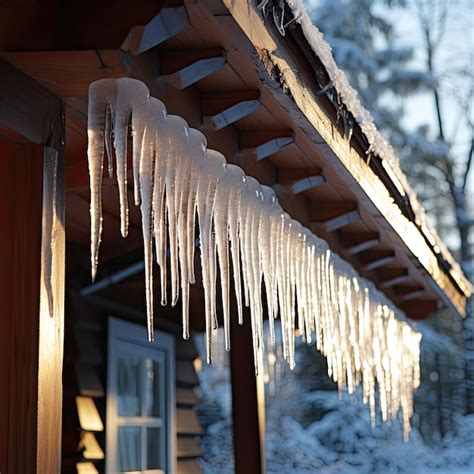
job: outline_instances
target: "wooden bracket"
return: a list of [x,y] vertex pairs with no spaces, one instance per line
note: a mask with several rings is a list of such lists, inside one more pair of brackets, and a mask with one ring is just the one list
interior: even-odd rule
[[404,302],[412,300],[424,295],[426,292],[423,286],[419,285],[400,285],[396,290],[396,294],[400,297],[401,301],[405,301]]
[[291,145],[295,142],[294,135],[291,130],[277,130],[273,131],[254,131],[242,133],[240,139],[240,147],[243,152],[248,152],[252,153],[257,161],[264,159]]
[[164,8],[145,26],[136,26],[131,29],[127,37],[121,47],[122,50],[130,52],[133,55],[138,55],[145,52],[177,34],[187,28],[190,24],[185,6],[175,8]]
[[326,180],[320,169],[308,169],[305,168],[301,169],[289,169],[291,170],[284,169],[278,171],[278,188],[282,188],[293,194],[298,194],[320,186],[326,183]]
[[363,269],[366,271],[370,271],[375,270],[391,263],[395,260],[395,253],[390,250],[373,250],[369,251],[366,251],[361,258],[363,265]]
[[380,244],[380,238],[378,232],[340,232],[340,240],[346,254],[350,256],[360,253],[375,247]]
[[202,94],[201,99],[201,110],[203,118],[203,128],[210,128],[215,131],[220,130],[233,123],[249,115],[257,110],[262,104],[260,100],[258,91],[234,91],[236,92],[213,93]]
[[402,301],[407,301],[415,299],[420,297],[421,296],[425,295],[425,293],[426,293],[424,289],[420,289],[420,290],[413,291],[413,292],[402,297]]
[[329,233],[335,231],[352,223],[359,221],[361,218],[359,211],[357,209],[357,203],[340,201],[336,202],[313,202],[310,211],[310,220],[314,223],[323,223],[325,231]]
[[400,284],[405,282],[409,280],[408,270],[403,268],[399,269],[395,269],[389,268],[391,269],[382,269],[378,272],[378,276],[380,281],[380,288],[389,288]]
[[269,141],[259,146],[254,149],[255,156],[257,160],[261,160],[268,157],[277,152],[281,149],[285,147],[294,143],[294,139],[291,137],[282,137],[280,138],[276,138]]
[[220,70],[226,63],[225,49],[220,48],[209,48],[207,49],[183,50],[161,52],[159,60],[161,77],[174,87],[181,90]]

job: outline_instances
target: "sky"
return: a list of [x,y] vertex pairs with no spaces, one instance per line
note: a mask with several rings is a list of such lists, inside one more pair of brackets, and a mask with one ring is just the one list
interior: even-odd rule
[[[447,0],[451,6],[448,10],[446,25],[446,31],[440,44],[435,65],[438,74],[442,75],[442,79],[445,83],[452,81],[446,77],[446,73],[460,67],[470,67],[471,77],[474,73],[473,66],[474,42],[474,0]],[[390,16],[396,28],[399,43],[404,46],[411,46],[414,51],[414,56],[411,66],[423,68],[426,61],[424,51],[422,35],[413,2],[408,2],[408,8],[394,8],[380,7],[381,11]],[[405,99],[406,115],[403,122],[408,128],[413,129],[428,122],[431,124],[433,130],[437,130],[434,105],[431,94],[421,93]],[[451,105],[452,99],[447,93],[442,96],[442,106],[447,117],[448,137],[452,135],[459,123],[459,109]],[[464,142],[469,138],[465,136],[470,130],[463,130]],[[468,81],[461,81],[464,88],[469,87]],[[458,76],[455,82],[461,82]]]
[[[461,119],[463,111],[453,98],[453,94],[461,94],[467,98],[471,93],[470,110],[470,122],[474,124],[474,105],[472,101],[472,92],[474,73],[474,0],[425,0],[426,4],[433,8],[440,4],[448,4],[445,32],[440,42],[435,57],[435,70],[443,84],[441,98],[442,113],[445,118],[446,137],[454,143],[453,149],[464,161],[469,151],[471,136],[471,128],[466,120]],[[423,39],[416,8],[412,0],[408,0],[406,8],[387,8],[382,0],[379,7],[382,12],[390,16],[396,29],[399,43],[403,46],[413,47],[414,56],[410,66],[417,68],[425,68],[426,60]],[[438,131],[433,95],[429,93],[418,93],[404,99],[405,115],[402,122],[408,130],[414,130],[421,125],[429,124],[433,139]],[[471,167],[467,188],[472,213],[474,205],[474,167]],[[445,235],[446,243],[452,248],[457,248],[459,244],[457,233]],[[458,69],[467,69],[469,77],[464,80],[460,74],[452,73]]]

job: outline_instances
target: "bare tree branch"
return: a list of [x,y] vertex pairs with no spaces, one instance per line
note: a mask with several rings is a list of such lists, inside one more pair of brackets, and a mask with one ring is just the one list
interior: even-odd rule
[[469,151],[465,168],[463,176],[462,187],[462,192],[465,193],[469,174],[472,165],[474,152],[474,128],[472,128],[471,139],[471,143]]

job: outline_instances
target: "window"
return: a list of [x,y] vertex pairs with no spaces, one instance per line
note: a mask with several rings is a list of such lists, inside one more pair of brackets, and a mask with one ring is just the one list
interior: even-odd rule
[[152,474],[173,473],[175,469],[175,395],[174,338],[168,334],[155,331],[155,343],[147,343],[145,329],[141,326],[110,318],[108,336],[107,399],[106,428],[106,473],[143,473]]

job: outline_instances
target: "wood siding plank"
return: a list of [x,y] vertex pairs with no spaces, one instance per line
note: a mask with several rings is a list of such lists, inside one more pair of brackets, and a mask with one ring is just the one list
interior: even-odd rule
[[0,378],[3,382],[0,386],[0,472],[7,472],[8,458],[8,445],[9,433],[8,416],[10,404],[9,392],[10,370],[10,358],[12,342],[12,334],[11,330],[12,322],[12,280],[11,276],[13,261],[13,210],[12,199],[14,183],[13,179],[14,161],[13,157],[14,145],[0,140],[0,151],[2,171],[0,175],[0,221],[2,225],[2,231],[0,235],[0,300],[2,304],[2,313],[0,319]]
[[183,458],[198,457],[202,455],[202,451],[196,441],[196,437],[187,437],[179,436],[177,444],[177,458]]
[[176,426],[177,434],[190,435],[198,435],[203,433],[202,427],[199,423],[196,413],[192,409],[188,408],[178,408],[176,411]]
[[41,252],[40,246],[41,236],[42,154],[42,147],[28,145],[17,148],[12,179],[14,188],[10,203],[15,208],[12,232],[14,237],[13,252],[13,264],[10,276],[12,280],[11,334],[12,342],[10,357],[10,388],[9,431],[8,465],[6,472],[13,474],[31,473],[36,472],[37,440],[38,367],[40,270]]
[[178,387],[176,391],[176,400],[177,406],[190,406],[192,407],[198,403],[198,399],[194,391],[194,389],[190,388],[182,388]]
[[177,467],[177,473],[180,474],[202,474],[202,470],[196,460],[178,460]]

